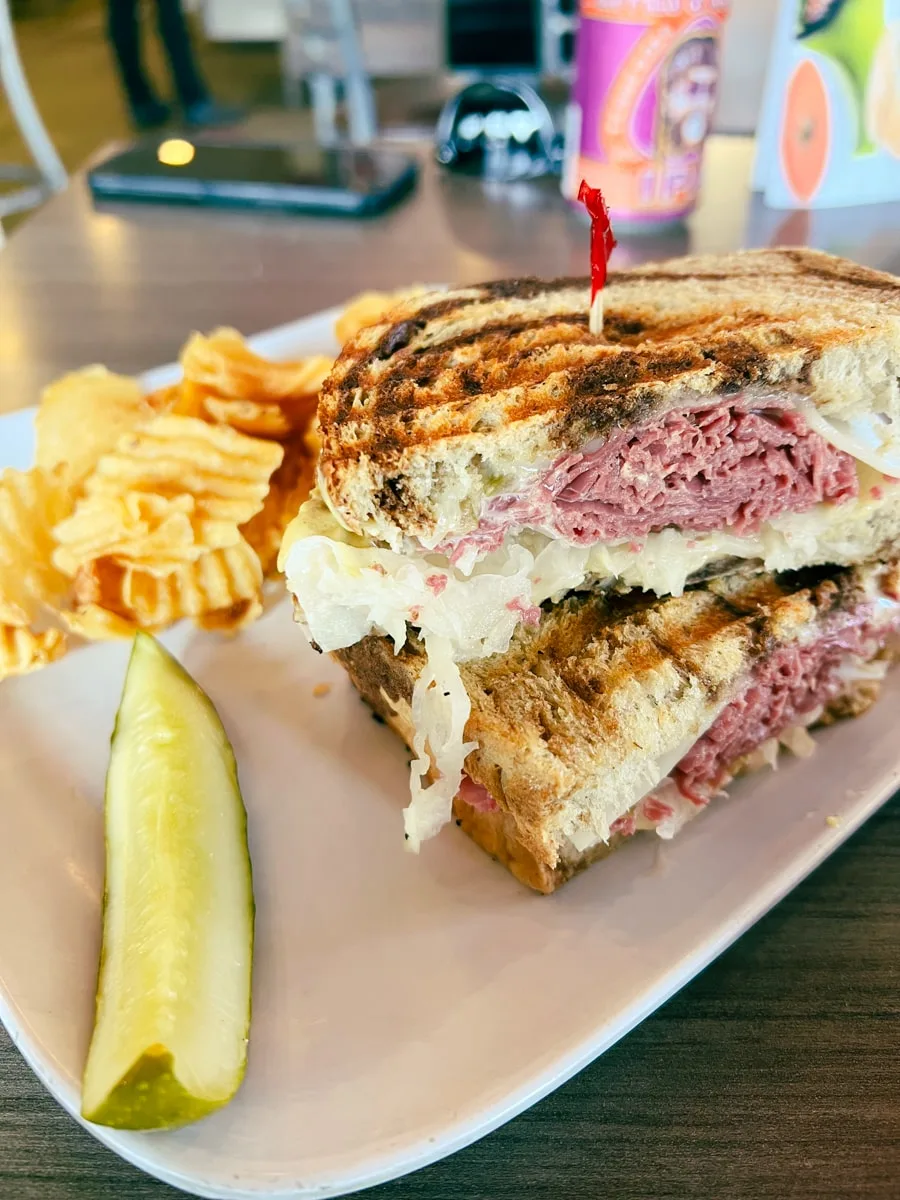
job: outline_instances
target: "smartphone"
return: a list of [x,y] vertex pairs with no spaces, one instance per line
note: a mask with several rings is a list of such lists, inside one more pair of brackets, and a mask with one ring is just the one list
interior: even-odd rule
[[445,7],[446,64],[452,71],[465,72],[475,70],[483,73],[512,72],[538,73],[540,68],[540,13],[539,0],[447,0]]
[[414,187],[418,170],[415,160],[392,150],[370,147],[324,147],[312,142],[270,144],[188,140],[183,137],[171,137],[158,141],[141,143],[109,158],[88,171],[89,184],[95,199],[134,200],[361,216],[376,214],[395,204]]

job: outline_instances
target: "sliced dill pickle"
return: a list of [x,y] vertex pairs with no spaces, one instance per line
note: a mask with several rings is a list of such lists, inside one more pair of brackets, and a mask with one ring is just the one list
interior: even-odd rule
[[211,701],[178,662],[148,634],[136,635],[112,738],[105,796],[106,870],[102,943],[94,1029],[83,1080],[82,1115],[91,1122],[121,1129],[167,1128],[191,1122],[221,1107],[235,1095],[244,1076],[250,1016],[254,907],[245,813],[232,748]]

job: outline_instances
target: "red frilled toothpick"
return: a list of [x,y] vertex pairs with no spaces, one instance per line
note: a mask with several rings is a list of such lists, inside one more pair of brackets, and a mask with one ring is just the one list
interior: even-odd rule
[[600,335],[603,330],[603,290],[607,277],[608,259],[617,243],[611,227],[609,211],[599,188],[592,188],[583,179],[578,194],[578,200],[584,204],[591,218],[591,299],[589,325],[591,334]]

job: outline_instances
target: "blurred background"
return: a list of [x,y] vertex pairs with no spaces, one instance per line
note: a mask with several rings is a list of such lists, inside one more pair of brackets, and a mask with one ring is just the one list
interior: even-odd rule
[[[481,60],[501,66],[518,36],[518,54],[544,55],[545,74],[556,75],[563,87],[572,62],[574,0],[551,0],[549,27],[553,46],[535,44],[541,37],[540,11],[536,31],[525,28],[522,15],[533,8],[526,0],[450,0],[356,0],[366,64],[375,84],[379,120],[385,134],[432,133],[442,102],[460,86],[460,75]],[[12,0],[10,10],[22,65],[45,126],[65,167],[71,172],[100,147],[134,132],[107,39],[107,7],[103,0]],[[185,0],[183,6],[192,30],[198,64],[212,94],[222,105],[240,105],[247,113],[238,130],[253,137],[292,138],[311,132],[311,115],[297,76],[294,23],[303,22],[303,6],[276,0]],[[735,0],[725,27],[716,128],[721,132],[752,132],[757,119],[778,0]],[[171,94],[166,62],[156,30],[155,4],[139,5],[145,28],[143,50],[147,71],[162,97]],[[28,156],[7,105],[0,103],[0,162],[21,161]]]

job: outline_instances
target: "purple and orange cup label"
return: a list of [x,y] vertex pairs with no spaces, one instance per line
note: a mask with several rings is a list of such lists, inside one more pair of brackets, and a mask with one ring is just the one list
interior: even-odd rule
[[604,191],[613,218],[628,221],[667,222],[688,214],[697,200],[703,146],[714,116],[719,70],[719,37],[731,0],[582,0],[576,59],[576,71],[567,137],[567,165],[562,189],[572,200],[581,178]]

